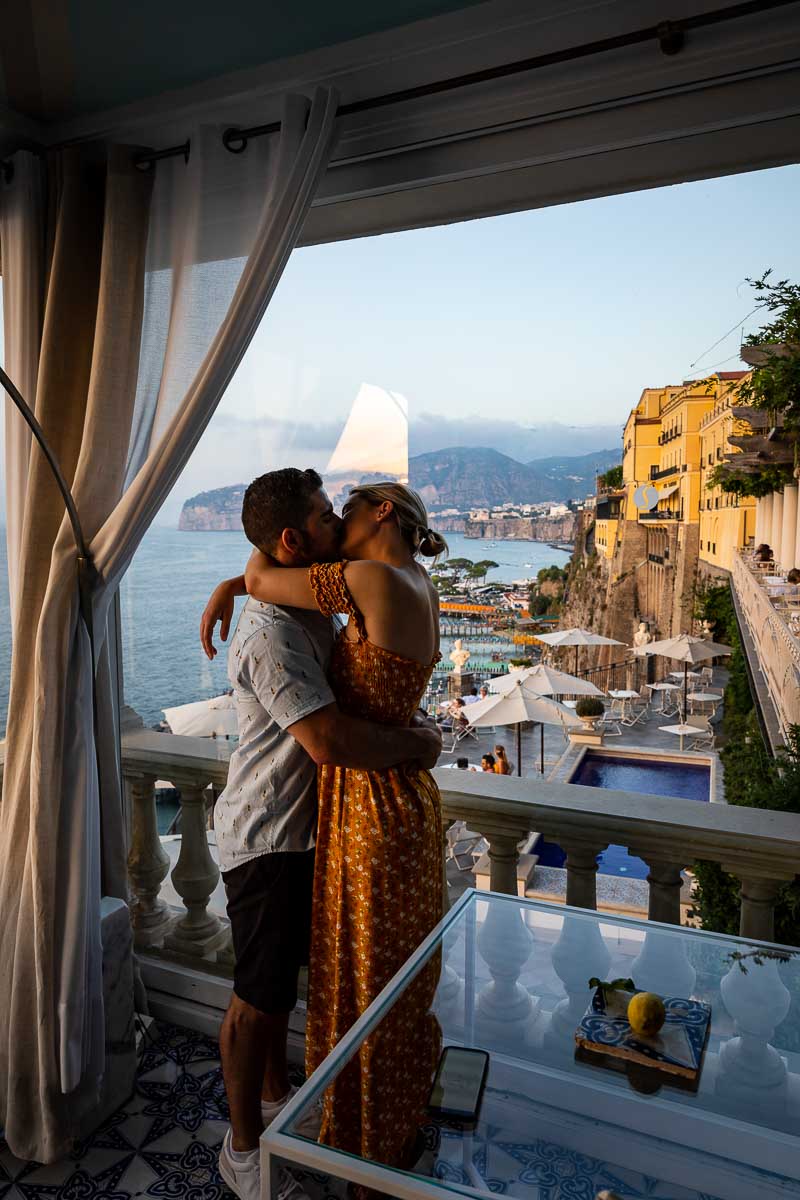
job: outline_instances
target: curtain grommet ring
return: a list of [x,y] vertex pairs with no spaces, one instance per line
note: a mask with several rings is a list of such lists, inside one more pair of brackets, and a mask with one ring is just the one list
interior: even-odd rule
[[686,39],[684,30],[672,21],[664,21],[658,25],[656,31],[662,53],[668,56],[674,56],[683,48]]
[[223,144],[228,151],[234,154],[238,154],[242,153],[246,150],[248,143],[248,138],[242,131],[234,127],[230,127],[223,132],[222,138]]

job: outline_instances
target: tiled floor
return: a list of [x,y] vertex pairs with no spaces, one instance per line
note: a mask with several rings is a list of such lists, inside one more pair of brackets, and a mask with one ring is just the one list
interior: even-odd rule
[[60,1164],[44,1166],[15,1159],[4,1142],[0,1142],[0,1200],[130,1200],[134,1197],[168,1197],[177,1200],[227,1200],[231,1195],[219,1177],[217,1159],[228,1116],[216,1041],[206,1036],[163,1024],[151,1026],[143,1046],[136,1090],[130,1101]]
[[[135,1196],[168,1200],[232,1200],[219,1175],[217,1159],[228,1116],[216,1042],[209,1037],[161,1023],[152,1026],[142,1054],[136,1090],[131,1100],[61,1163],[50,1166],[21,1162],[0,1141],[0,1200],[132,1200]],[[488,1192],[529,1200],[592,1200],[602,1188],[610,1188],[623,1200],[714,1200],[686,1188],[664,1185],[637,1172],[614,1168],[590,1156],[538,1139],[523,1145],[490,1128],[472,1144],[471,1178],[466,1175],[461,1137],[431,1124],[424,1129],[427,1152],[418,1167],[444,1183],[479,1185]],[[321,1174],[293,1170],[293,1174],[311,1200],[347,1200],[347,1186]]]

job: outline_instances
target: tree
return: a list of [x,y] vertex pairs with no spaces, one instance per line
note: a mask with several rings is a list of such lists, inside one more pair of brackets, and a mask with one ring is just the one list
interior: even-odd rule
[[464,558],[451,558],[447,560],[447,565],[454,575],[456,582],[460,581],[461,577],[471,569],[474,565],[472,560]]
[[610,468],[605,472],[597,477],[599,486],[610,490],[620,489],[623,484],[623,471],[621,464]]

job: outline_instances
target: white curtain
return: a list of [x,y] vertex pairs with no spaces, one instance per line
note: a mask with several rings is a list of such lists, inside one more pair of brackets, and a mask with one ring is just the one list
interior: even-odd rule
[[[188,165],[177,159],[157,164],[151,196],[130,177],[128,152],[117,189],[111,175],[105,186],[101,261],[83,401],[47,409],[42,379],[46,367],[70,380],[58,358],[61,343],[46,338],[58,277],[56,255],[49,257],[40,361],[30,367],[27,385],[46,433],[60,449],[99,576],[94,599],[94,625],[101,641],[114,593],[143,536],[194,449],[255,331],[293,248],[328,160],[333,138],[336,95],[320,88],[311,104],[302,97],[286,97],[279,134],[253,142],[241,156],[223,150],[218,129],[195,130]],[[51,535],[32,538],[46,491],[49,509],[55,504],[35,446],[16,482],[9,514],[19,526],[9,536],[17,612],[4,793],[0,821],[0,1117],[10,1149],[19,1156],[51,1161],[65,1153],[76,1117],[94,1103],[103,1060],[99,903],[102,889],[119,895],[124,858],[116,731],[104,708],[98,714],[99,785],[94,746],[89,644],[78,614],[75,553],[64,511]],[[21,585],[29,571],[34,559],[45,581],[33,613]],[[144,207],[150,210],[144,270],[133,269]],[[0,235],[12,237],[10,191],[0,209]],[[10,341],[6,317],[6,363],[25,357]],[[71,284],[84,305],[91,301],[79,289],[89,287],[78,272]],[[8,278],[6,305],[26,288]],[[3,243],[4,272],[16,260]]]

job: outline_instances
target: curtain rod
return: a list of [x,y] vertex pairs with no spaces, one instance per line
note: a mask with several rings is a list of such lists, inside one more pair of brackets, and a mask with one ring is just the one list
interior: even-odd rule
[[[342,117],[445,93],[465,87],[498,80],[519,74],[657,40],[663,54],[676,55],[684,46],[687,32],[797,3],[799,0],[745,0],[745,2],[689,17],[663,21],[644,28],[442,80],[340,105],[336,115]],[[242,153],[251,139],[280,131],[280,121],[275,121],[246,128],[227,128],[222,135],[223,144],[232,153]],[[184,143],[156,151],[142,152],[134,158],[135,165],[147,170],[158,161],[181,156],[188,162],[191,144],[188,138]]]

